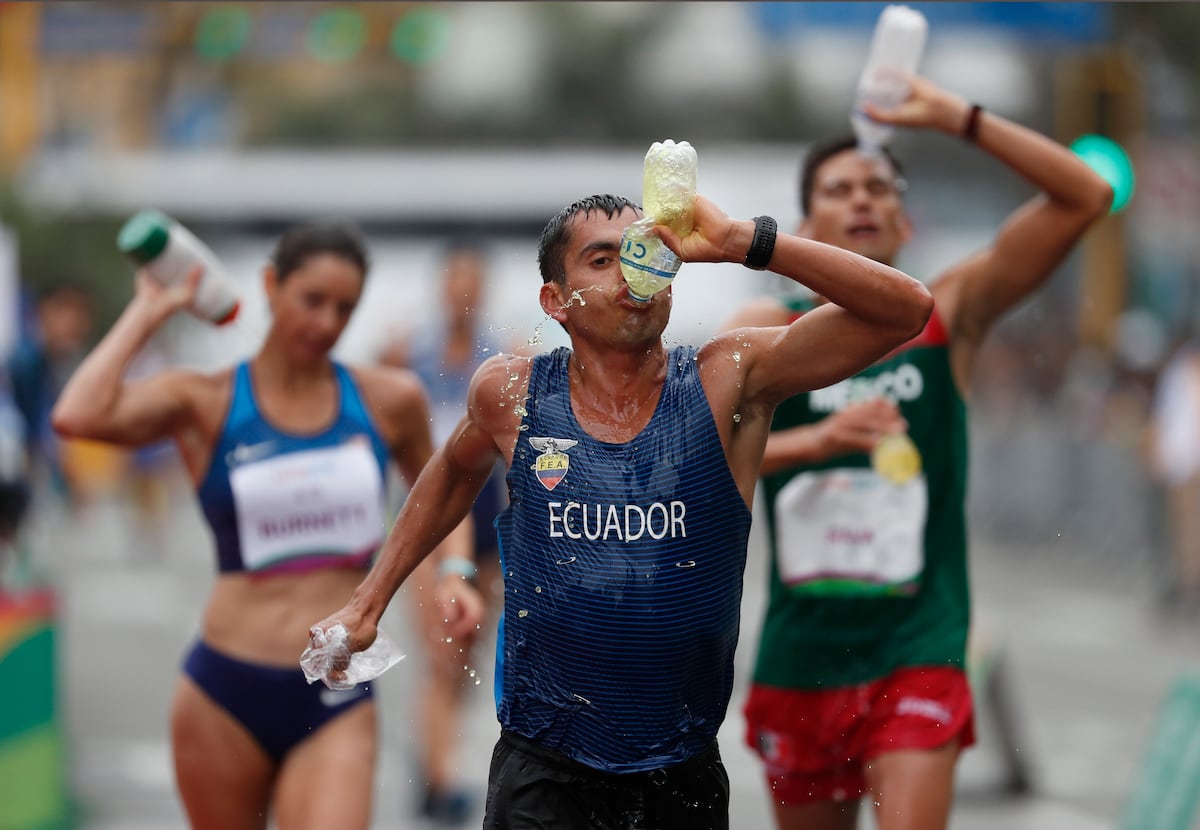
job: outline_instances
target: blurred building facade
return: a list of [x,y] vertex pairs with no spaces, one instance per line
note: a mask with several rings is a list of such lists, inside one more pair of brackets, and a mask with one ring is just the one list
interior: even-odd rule
[[[199,228],[252,276],[277,225],[312,213],[340,212],[365,221],[382,250],[389,302],[421,297],[422,256],[457,223],[472,223],[507,238],[498,272],[515,287],[498,295],[497,317],[532,338],[536,323],[506,303],[532,269],[532,238],[544,217],[590,181],[635,195],[643,147],[661,137],[686,138],[701,149],[701,177],[732,210],[772,210],[785,225],[798,219],[791,183],[806,143],[847,129],[849,101],[881,3],[211,3],[61,2],[0,3],[0,161],[7,185],[0,216],[17,230],[20,275],[31,286],[65,272],[86,272],[110,317],[129,294],[128,270],[110,244],[122,216],[152,197]],[[1096,504],[1120,494],[1126,504],[1153,501],[1140,473],[1137,438],[1153,374],[1171,342],[1190,330],[1199,314],[1200,174],[1195,117],[1200,62],[1183,32],[1200,30],[1200,10],[1188,4],[1022,3],[915,3],[931,21],[923,73],[996,111],[1069,142],[1088,132],[1108,136],[1131,155],[1139,184],[1130,205],[1095,229],[1049,287],[1002,325],[985,353],[975,396],[979,443],[974,501],[986,532],[1050,539],[1062,532],[1124,550],[1149,547],[1150,506],[1112,532]],[[895,146],[913,174],[909,202],[919,233],[902,266],[918,277],[984,243],[1028,190],[974,150],[949,138],[900,136]],[[705,336],[719,310],[686,307],[686,286],[679,285],[681,338]],[[1045,490],[1010,486],[1044,467]],[[157,180],[161,197],[135,183]],[[366,353],[371,337],[350,338]]]

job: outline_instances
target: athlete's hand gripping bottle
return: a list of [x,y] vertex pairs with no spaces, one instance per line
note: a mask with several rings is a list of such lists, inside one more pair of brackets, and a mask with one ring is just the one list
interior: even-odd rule
[[620,267],[632,298],[643,303],[670,285],[682,261],[650,231],[655,224],[667,225],[681,238],[692,231],[696,193],[697,153],[687,141],[676,143],[669,139],[651,145],[644,159],[643,195],[643,218],[627,228],[621,239]]
[[143,210],[131,217],[120,230],[117,240],[117,247],[164,287],[182,284],[196,265],[202,265],[204,273],[189,310],[195,315],[221,326],[235,319],[239,306],[239,299],[223,266],[209,248],[178,222],[155,210]]
[[924,48],[927,32],[927,19],[918,11],[903,5],[889,5],[882,12],[875,28],[868,56],[858,82],[851,121],[861,151],[876,154],[891,140],[894,130],[892,126],[872,120],[863,112],[863,104],[867,102],[882,109],[890,109],[902,104],[909,94],[908,75],[915,73]]

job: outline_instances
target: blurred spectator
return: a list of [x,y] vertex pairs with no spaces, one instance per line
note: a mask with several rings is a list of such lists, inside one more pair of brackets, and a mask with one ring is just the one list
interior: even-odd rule
[[1151,469],[1164,490],[1168,543],[1171,561],[1165,599],[1170,609],[1200,610],[1200,342],[1189,337],[1175,351],[1163,368],[1156,386],[1151,416],[1149,450]]
[[13,400],[24,421],[27,446],[32,460],[47,472],[53,486],[74,501],[78,474],[64,459],[63,446],[50,427],[49,414],[63,386],[85,353],[93,329],[94,319],[92,296],[76,284],[64,283],[49,289],[37,302],[34,335],[19,342],[7,364]]
[[[172,440],[163,440],[130,449],[124,471],[123,488],[133,512],[133,526],[128,549],[142,561],[158,560],[168,547],[167,542],[170,494],[172,484],[187,484],[179,454]],[[133,359],[125,374],[126,381],[141,380],[161,373],[171,367],[168,354],[157,338],[152,338]]]
[[[466,238],[450,240],[441,256],[441,310],[412,336],[393,340],[380,360],[387,365],[411,369],[419,375],[430,397],[435,447],[444,444],[465,413],[469,384],[478,365],[501,349],[481,324],[480,316],[487,279],[487,252],[480,241]],[[477,636],[447,643],[440,611],[432,600],[439,577],[436,564],[429,558],[413,573],[411,585],[429,662],[425,690],[420,703],[421,815],[448,827],[464,824],[473,809],[470,800],[455,780],[455,742],[458,735],[464,689],[471,675],[463,667],[470,665]],[[502,588],[496,532],[492,524],[505,503],[503,470],[497,469],[485,485],[473,508],[475,574],[485,599],[493,606]]]
[[0,366],[0,590],[8,581],[5,575],[16,556],[16,540],[21,521],[28,503],[28,471],[25,423],[12,398],[10,385],[4,368]]

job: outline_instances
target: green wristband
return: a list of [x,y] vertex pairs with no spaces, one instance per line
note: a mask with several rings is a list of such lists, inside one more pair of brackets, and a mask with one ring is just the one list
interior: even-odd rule
[[449,557],[444,559],[439,563],[438,568],[439,576],[444,577],[450,575],[457,575],[469,580],[474,578],[477,573],[477,567],[472,561],[457,557]]

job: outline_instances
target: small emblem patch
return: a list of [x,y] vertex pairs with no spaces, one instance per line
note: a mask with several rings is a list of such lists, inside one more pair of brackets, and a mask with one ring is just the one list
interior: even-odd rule
[[579,442],[571,439],[561,439],[549,437],[529,437],[529,443],[540,453],[532,467],[539,480],[547,489],[552,491],[562,480],[566,476],[570,463],[570,458],[565,453]]

